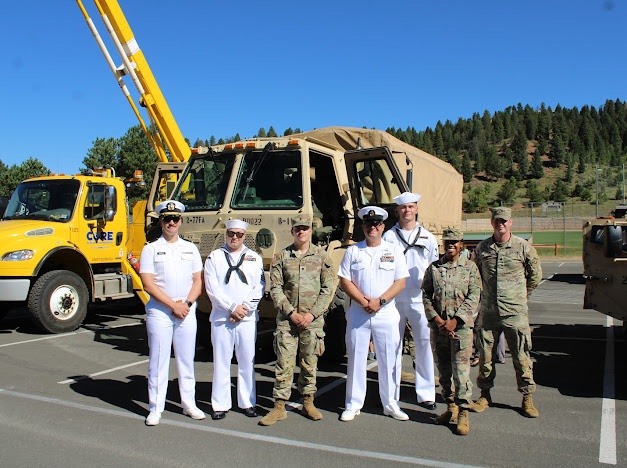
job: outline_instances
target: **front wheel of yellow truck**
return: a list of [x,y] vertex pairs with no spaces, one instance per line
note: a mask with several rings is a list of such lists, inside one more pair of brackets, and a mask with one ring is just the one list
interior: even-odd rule
[[81,277],[72,272],[64,270],[53,270],[42,275],[35,283],[31,289],[28,299],[28,309],[36,326],[44,331],[52,333],[63,333],[73,331],[81,325],[87,313],[88,293],[87,287]]

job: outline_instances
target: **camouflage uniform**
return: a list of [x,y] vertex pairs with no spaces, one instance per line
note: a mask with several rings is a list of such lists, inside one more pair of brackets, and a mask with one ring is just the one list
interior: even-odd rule
[[[425,273],[422,286],[425,314],[431,325],[432,335],[434,339],[443,398],[450,403],[454,400],[456,405],[467,409],[471,407],[472,387],[470,376],[470,359],[472,352],[472,341],[474,320],[473,314],[479,302],[481,290],[481,280],[478,269],[472,261],[462,258],[451,262],[443,255],[440,260],[432,263]],[[433,321],[437,314],[444,320],[449,320],[455,317],[460,319],[462,323],[455,331],[457,337],[450,337],[441,333]],[[454,395],[451,389],[454,380],[456,390]]]
[[499,334],[503,331],[512,356],[517,379],[518,390],[525,395],[535,391],[530,353],[531,347],[531,334],[529,325],[527,300],[532,291],[537,287],[542,277],[540,262],[536,251],[525,239],[512,235],[507,242],[500,244],[495,241],[493,236],[480,242],[475,249],[474,256],[482,278],[483,286],[479,318],[481,351],[479,373],[476,384],[483,390],[488,390],[494,386],[495,370],[493,365]]
[[[277,327],[275,332],[274,347],[277,358],[275,369],[275,383],[273,389],[273,398],[280,400],[288,400],[291,394],[291,389],[297,352],[300,356],[300,372],[298,382],[298,390],[303,396],[316,393],[316,376],[318,357],[324,353],[324,315],[331,302],[334,282],[336,278],[331,258],[323,248],[310,244],[309,250],[304,256],[299,257],[293,244],[273,257],[270,274],[270,294],[277,312]],[[288,316],[291,312],[303,315],[309,311],[315,318],[306,329],[301,329],[292,323]]]

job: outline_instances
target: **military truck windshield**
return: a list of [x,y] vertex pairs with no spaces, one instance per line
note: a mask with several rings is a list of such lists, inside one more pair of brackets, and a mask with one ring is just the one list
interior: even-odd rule
[[68,179],[69,180],[42,180],[22,182],[13,193],[6,210],[4,219],[22,219],[41,220],[59,222],[68,222],[73,216],[80,187],[80,181]]
[[235,154],[229,154],[207,155],[193,160],[183,175],[183,180],[179,184],[172,198],[181,201],[185,206],[187,212],[210,210],[217,210],[222,207],[235,160]]
[[264,209],[291,208],[300,208],[303,204],[301,157],[300,151],[271,151],[262,162],[257,163],[263,152],[259,150],[246,154],[240,167],[231,207],[237,209],[248,209],[253,208]]

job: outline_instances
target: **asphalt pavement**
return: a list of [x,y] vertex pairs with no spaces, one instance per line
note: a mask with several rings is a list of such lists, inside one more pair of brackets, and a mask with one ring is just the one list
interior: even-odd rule
[[[402,383],[400,404],[412,420],[399,422],[383,415],[378,397],[376,360],[371,363],[365,409],[351,422],[338,421],[343,409],[346,363],[322,361],[320,365],[316,403],[324,415],[323,421],[311,422],[298,413],[300,395],[294,390],[288,419],[266,428],[234,409],[221,421],[195,421],[182,415],[176,377],[176,368],[172,361],[166,410],[158,427],[145,427],[144,419],[148,412],[146,383],[147,347],[143,308],[137,300],[92,305],[84,327],[65,335],[44,335],[34,328],[23,311],[12,311],[0,324],[0,453],[3,466],[62,466],[67,467],[102,466],[201,467],[281,466],[376,467],[385,466],[488,467],[627,466],[627,408],[626,347],[620,324],[594,311],[582,309],[584,287],[581,262],[543,262],[543,281],[530,300],[530,322],[533,328],[534,375],[538,388],[533,397],[541,417],[531,420],[520,415],[521,395],[516,391],[515,374],[508,353],[505,365],[497,365],[497,377],[492,394],[494,405],[481,414],[470,413],[470,435],[460,438],[451,427],[433,425],[433,417],[446,409],[441,401],[433,413],[418,406],[410,383]],[[263,415],[271,408],[274,356],[272,349],[272,323],[259,323],[256,360],[258,405]],[[212,362],[208,316],[199,314],[196,365],[198,407],[210,414]],[[478,370],[472,369],[473,383]]]

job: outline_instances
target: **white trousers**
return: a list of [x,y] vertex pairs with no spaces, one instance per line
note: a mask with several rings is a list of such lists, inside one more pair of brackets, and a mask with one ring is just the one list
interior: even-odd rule
[[384,313],[379,312],[373,315],[366,313],[362,307],[352,304],[347,313],[347,321],[346,342],[348,358],[345,409],[356,412],[362,409],[365,399],[367,384],[367,357],[370,341],[372,337],[377,358],[379,393],[382,404],[385,408],[392,410],[398,409],[397,392],[399,381],[395,380],[395,367],[400,346],[399,325],[399,315],[393,304],[386,306]]
[[183,320],[175,318],[170,313],[155,309],[147,309],[146,325],[148,334],[149,354],[148,383],[149,411],[164,412],[168,384],[170,359],[172,346],[174,347],[175,357],[177,368],[181,403],[184,408],[196,408],[194,362],[197,327],[194,304],[188,316]]
[[243,409],[254,407],[256,403],[256,388],[254,362],[255,358],[256,326],[256,321],[243,321],[236,323],[225,321],[211,322],[211,338],[213,349],[213,367],[214,371],[212,385],[211,403],[214,411],[228,411],[232,408],[231,387],[231,365],[234,349],[238,364],[237,390],[238,406]]
[[[434,359],[430,339],[430,329],[424,311],[424,307],[422,303],[403,303],[397,302],[396,304],[400,314],[399,332],[402,341],[404,335],[407,321],[409,321],[412,331],[415,348],[415,386],[418,403],[427,401],[435,402],[435,392]],[[395,377],[397,377],[399,382],[402,368],[402,344],[401,346],[396,367]],[[396,395],[398,400],[399,399],[400,390]]]

